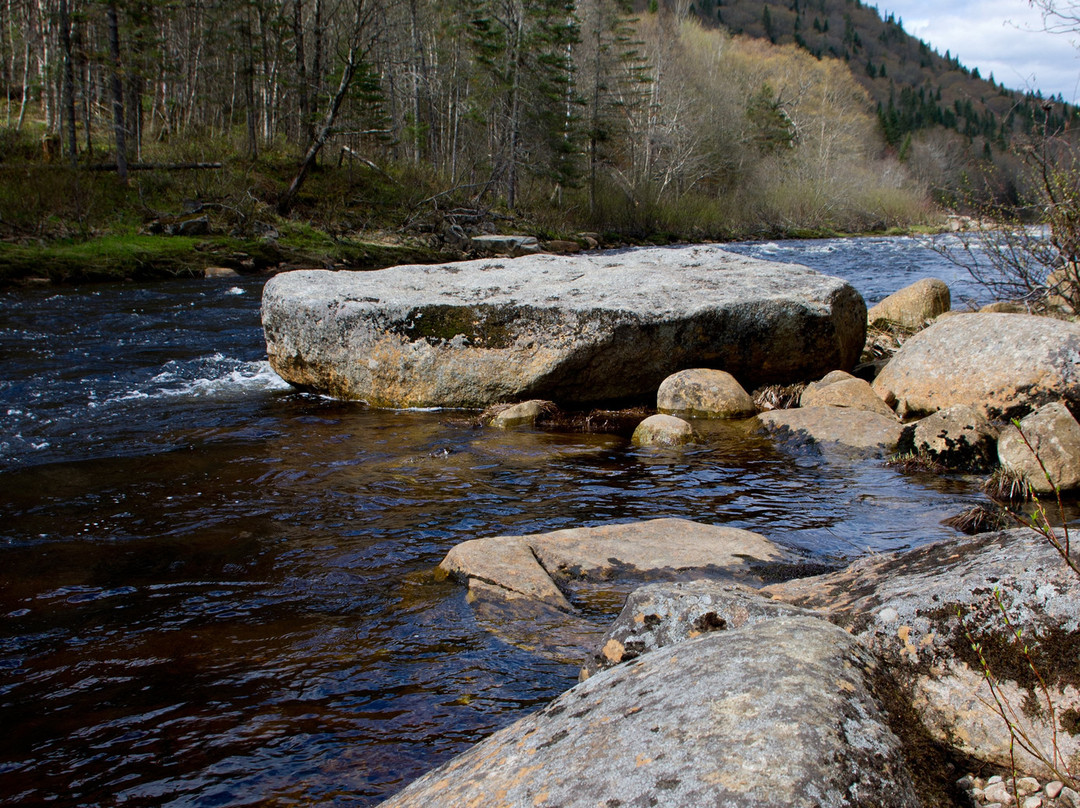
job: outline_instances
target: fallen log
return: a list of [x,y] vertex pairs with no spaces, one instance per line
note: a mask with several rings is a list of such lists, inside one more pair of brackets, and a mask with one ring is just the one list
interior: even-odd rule
[[[127,171],[165,170],[163,171],[219,169],[224,165],[219,162],[188,162],[186,163],[136,163],[127,165]],[[86,167],[89,171],[117,171],[117,163],[92,164]]]

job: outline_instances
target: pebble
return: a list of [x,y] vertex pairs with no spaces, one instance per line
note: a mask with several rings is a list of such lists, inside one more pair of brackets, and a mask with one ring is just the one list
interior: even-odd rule
[[1015,792],[1018,797],[1024,797],[1036,794],[1041,788],[1039,781],[1031,777],[1021,777],[1015,781]]
[[997,782],[989,783],[984,792],[984,799],[989,802],[994,802],[1002,804],[1004,806],[1009,806],[1015,803],[1015,799],[1004,782],[1000,778]]
[[1016,778],[993,775],[986,780],[971,773],[957,780],[957,786],[967,792],[976,808],[1080,808],[1080,793],[1058,781],[1052,781],[1043,786],[1038,779],[1028,776]]

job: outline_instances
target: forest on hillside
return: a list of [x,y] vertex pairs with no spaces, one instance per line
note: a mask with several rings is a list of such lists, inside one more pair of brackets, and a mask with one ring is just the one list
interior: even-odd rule
[[[806,44],[813,30],[845,24],[824,12],[826,0],[793,0],[802,41],[784,42],[782,14],[763,15],[771,37],[735,36],[682,0],[635,9],[619,0],[119,0],[2,0],[0,15],[0,237],[10,240],[93,234],[102,228],[138,228],[147,217],[191,199],[209,203],[242,236],[288,216],[340,234],[387,227],[445,236],[486,227],[528,228],[549,238],[585,230],[646,239],[658,234],[701,239],[835,231],[862,232],[928,221],[934,216],[932,194],[968,183],[992,166],[993,155],[969,148],[981,132],[939,131],[909,123],[898,134],[888,123],[912,102],[909,88],[882,104],[853,70],[851,53],[818,52]],[[878,81],[899,67],[866,45]],[[947,101],[941,86],[923,88],[920,103]],[[714,7],[721,22],[738,8],[735,0]],[[992,135],[999,148],[1015,133],[998,125]],[[956,107],[967,123],[977,113]]]

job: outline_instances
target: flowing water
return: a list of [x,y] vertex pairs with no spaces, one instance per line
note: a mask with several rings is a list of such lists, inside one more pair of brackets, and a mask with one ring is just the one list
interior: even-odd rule
[[[506,645],[476,625],[461,588],[432,574],[451,545],[470,538],[671,515],[751,529],[823,562],[953,536],[939,521],[978,499],[972,480],[905,477],[881,464],[789,454],[724,433],[681,455],[633,448],[623,436],[480,430],[464,412],[381,412],[293,391],[273,374],[265,360],[258,310],[262,279],[13,290],[0,299],[0,805],[112,806],[373,805],[415,777],[573,685],[578,666]],[[922,276],[945,277],[959,299],[980,297],[960,272],[912,238],[731,245],[747,255],[801,263],[849,279],[871,303]]]

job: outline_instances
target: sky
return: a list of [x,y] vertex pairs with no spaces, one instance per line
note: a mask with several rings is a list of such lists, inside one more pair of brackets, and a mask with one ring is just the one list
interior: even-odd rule
[[977,68],[985,79],[992,73],[996,81],[1011,89],[1041,91],[1046,96],[1061,94],[1067,102],[1080,103],[1080,34],[1050,34],[1043,32],[1041,15],[1031,8],[1026,0],[871,0],[869,4],[876,4],[882,16],[892,13],[903,22],[904,29],[942,54],[947,50],[969,69]]

